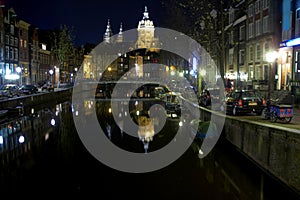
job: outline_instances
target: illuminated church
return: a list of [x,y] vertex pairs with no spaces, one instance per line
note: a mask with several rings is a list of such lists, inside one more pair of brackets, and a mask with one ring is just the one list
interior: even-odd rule
[[[105,31],[103,35],[103,43],[109,47],[117,48],[121,46],[126,43],[127,44],[123,46],[131,46],[125,54],[120,54],[117,60],[113,62],[110,66],[105,66],[106,70],[102,75],[101,71],[105,71],[103,70],[99,69],[99,63],[101,62],[99,56],[87,55],[84,60],[83,66],[84,72],[84,78],[99,80],[117,80],[121,77],[126,73],[126,76],[143,77],[149,77],[158,76],[159,72],[154,69],[149,69],[143,68],[144,64],[151,63],[158,63],[159,43],[158,38],[155,38],[155,29],[153,21],[149,17],[149,13],[145,5],[145,10],[143,14],[143,18],[139,21],[137,29],[137,41],[126,41],[123,35],[123,31],[122,22],[120,25],[119,32],[116,36],[113,33],[111,24],[110,19],[108,19]],[[133,72],[129,69],[136,68]]]

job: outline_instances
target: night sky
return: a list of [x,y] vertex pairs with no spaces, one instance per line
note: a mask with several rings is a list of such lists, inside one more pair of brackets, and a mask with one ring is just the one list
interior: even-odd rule
[[13,7],[19,18],[42,29],[50,29],[57,28],[61,25],[67,25],[70,27],[74,27],[76,40],[74,44],[79,45],[89,43],[97,44],[101,42],[106,28],[108,17],[111,23],[113,34],[118,34],[120,25],[122,21],[124,31],[137,28],[138,22],[142,19],[145,6],[147,6],[150,19],[153,20],[155,26],[159,27],[159,17],[161,10],[160,0],[90,0],[53,0],[49,1],[39,0],[0,0],[0,2],[8,7]]

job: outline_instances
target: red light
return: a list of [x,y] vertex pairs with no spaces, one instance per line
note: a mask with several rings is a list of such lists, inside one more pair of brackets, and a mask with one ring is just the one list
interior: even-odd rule
[[262,98],[262,105],[265,106],[266,106],[266,102],[264,98]]
[[241,98],[238,102],[238,106],[241,107],[242,107],[242,102]]

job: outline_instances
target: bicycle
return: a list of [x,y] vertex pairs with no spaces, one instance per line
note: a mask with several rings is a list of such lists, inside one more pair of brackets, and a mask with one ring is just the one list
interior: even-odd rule
[[279,99],[274,99],[276,100],[271,99],[267,101],[267,106],[263,109],[262,114],[263,119],[267,119],[272,120],[270,121],[274,123],[278,120],[284,121],[286,123],[292,122],[291,121],[293,117],[293,107],[292,105],[280,104],[278,102]]

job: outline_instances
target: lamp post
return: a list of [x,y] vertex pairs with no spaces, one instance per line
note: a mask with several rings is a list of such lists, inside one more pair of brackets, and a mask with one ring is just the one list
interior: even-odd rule
[[269,72],[268,77],[269,75],[268,87],[269,85],[268,90],[268,99],[272,98],[271,97],[271,94],[274,90],[274,82],[275,78],[274,71],[274,63],[278,57],[278,53],[275,51],[271,52],[268,52],[266,55],[266,59],[267,61],[270,65]]
[[200,71],[199,69],[198,82],[198,94],[200,97],[201,93],[205,87],[206,85],[204,78],[206,75],[206,71],[205,69],[201,69]]
[[49,71],[49,72],[51,79],[51,84],[53,84],[52,76],[54,72],[51,68]]
[[16,71],[19,75],[20,73],[20,79],[19,77],[20,81],[19,79],[19,84],[22,85],[22,71],[21,67],[18,66],[16,69]]

